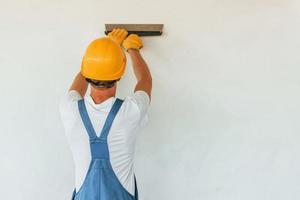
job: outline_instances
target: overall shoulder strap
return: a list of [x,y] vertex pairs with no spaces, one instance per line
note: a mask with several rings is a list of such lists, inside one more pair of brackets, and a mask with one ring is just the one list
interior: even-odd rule
[[138,196],[138,190],[137,185],[136,178],[134,175],[135,187],[135,199],[138,200],[139,199]]
[[107,140],[107,137],[109,133],[111,127],[114,119],[116,116],[123,102],[123,100],[117,98],[114,103],[109,113],[102,130],[101,129],[100,139],[103,140]]
[[86,129],[90,140],[95,139],[97,137],[94,129],[91,122],[89,117],[87,111],[85,104],[84,99],[82,99],[78,101],[78,106],[81,118]]
[[76,192],[76,187],[73,191],[71,200],[75,200]]

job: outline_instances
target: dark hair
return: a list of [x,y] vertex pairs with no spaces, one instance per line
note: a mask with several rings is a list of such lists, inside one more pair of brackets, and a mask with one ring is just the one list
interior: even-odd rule
[[99,88],[112,88],[115,84],[116,82],[120,80],[121,79],[115,80],[108,80],[110,81],[105,80],[101,81],[103,80],[97,80],[86,78],[86,81],[94,86],[94,87]]

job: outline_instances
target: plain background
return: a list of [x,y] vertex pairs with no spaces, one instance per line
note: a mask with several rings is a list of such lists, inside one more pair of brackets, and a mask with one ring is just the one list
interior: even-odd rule
[[[141,51],[148,63],[153,76],[154,87],[148,125],[140,134],[138,141],[135,167],[139,185],[141,200],[202,200],[291,200],[300,199],[300,135],[299,113],[300,109],[299,80],[300,66],[300,4],[298,0],[192,0],[176,1],[172,0],[82,1],[42,0],[1,0],[0,27],[1,104],[0,149],[0,189],[1,199],[12,200],[69,200],[74,184],[74,168],[70,150],[65,137],[58,110],[59,101],[66,92],[73,78],[78,71],[84,51],[90,41],[103,35],[104,23],[165,23],[164,36],[144,38],[144,47]],[[130,60],[125,75],[119,84],[118,97],[124,97],[132,91],[135,83]]]

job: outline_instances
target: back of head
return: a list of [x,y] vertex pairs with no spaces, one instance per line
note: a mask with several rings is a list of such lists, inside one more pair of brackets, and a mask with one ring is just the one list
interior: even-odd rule
[[126,57],[124,53],[119,44],[115,42],[107,37],[103,37],[105,38],[100,38],[95,40],[90,43],[87,49],[83,58],[81,69],[81,73],[86,79],[90,83],[95,87],[104,88],[109,88],[113,87],[116,81],[120,80],[120,79],[124,73],[126,64]]

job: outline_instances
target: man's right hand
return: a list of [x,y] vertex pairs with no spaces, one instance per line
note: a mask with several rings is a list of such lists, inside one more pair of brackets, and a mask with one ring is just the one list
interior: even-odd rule
[[123,46],[126,50],[127,52],[129,49],[133,49],[138,50],[142,48],[143,47],[143,43],[139,36],[135,34],[130,34],[123,42]]

